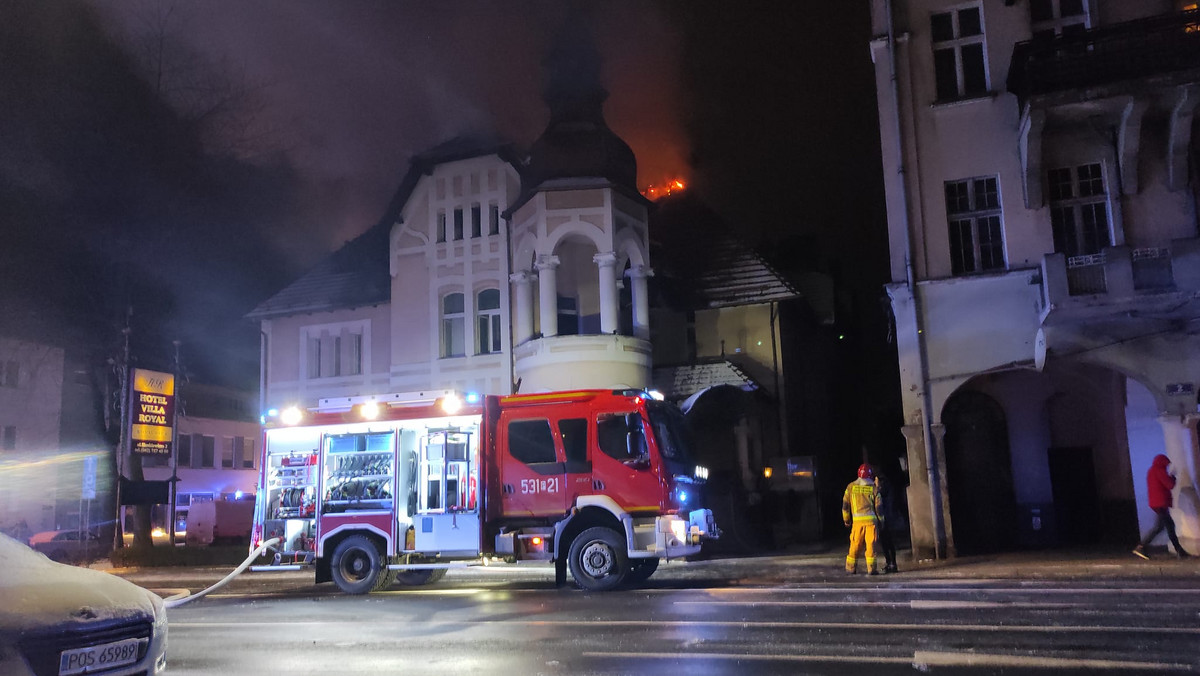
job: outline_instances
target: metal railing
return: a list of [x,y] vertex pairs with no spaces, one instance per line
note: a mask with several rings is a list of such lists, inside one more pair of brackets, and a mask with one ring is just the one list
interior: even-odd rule
[[1073,296],[1098,294],[1107,293],[1107,280],[1105,270],[1106,258],[1104,253],[1071,257],[1067,259],[1067,277],[1069,294]]
[[1142,290],[1171,288],[1174,284],[1169,250],[1162,247],[1149,247],[1132,250],[1132,262],[1133,282],[1135,290]]
[[1032,96],[1070,89],[1089,87],[1200,67],[1200,10],[1190,10],[1100,27],[1066,35],[1017,43],[1014,47],[1006,88],[1017,96],[1022,106]]

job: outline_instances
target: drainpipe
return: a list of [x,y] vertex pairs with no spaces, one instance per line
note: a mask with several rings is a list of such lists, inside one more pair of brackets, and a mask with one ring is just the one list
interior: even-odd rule
[[269,343],[269,338],[266,332],[260,329],[260,382],[259,413],[260,417],[265,414],[266,410],[265,400],[266,398],[268,369]]
[[911,297],[916,340],[923,414],[922,418],[926,465],[934,530],[935,558],[941,559],[946,557],[945,527],[941,505],[942,501],[932,431],[932,406],[923,319],[913,263],[913,238],[909,218],[909,208],[904,145],[902,133],[900,94],[898,79],[893,0],[885,0],[890,81],[893,99],[897,161],[897,175],[899,179],[900,217],[904,231],[906,284]]

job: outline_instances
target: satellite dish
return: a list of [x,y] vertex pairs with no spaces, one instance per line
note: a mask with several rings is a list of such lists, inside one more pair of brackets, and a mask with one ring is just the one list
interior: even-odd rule
[[1040,372],[1044,369],[1048,351],[1047,341],[1044,328],[1039,328],[1036,334],[1034,349],[1034,364],[1037,371]]

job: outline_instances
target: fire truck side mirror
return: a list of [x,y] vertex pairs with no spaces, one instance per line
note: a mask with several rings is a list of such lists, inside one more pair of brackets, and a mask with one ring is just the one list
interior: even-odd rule
[[642,419],[639,413],[635,412],[625,414],[625,422],[627,431],[631,433],[640,433],[642,430]]

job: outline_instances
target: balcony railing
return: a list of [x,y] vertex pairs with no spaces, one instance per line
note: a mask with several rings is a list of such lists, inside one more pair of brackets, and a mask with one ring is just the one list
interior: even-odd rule
[[1169,250],[1163,247],[1138,248],[1132,251],[1132,260],[1133,282],[1135,290],[1165,289],[1170,288],[1173,284],[1171,261]]
[[1107,285],[1105,268],[1106,256],[1102,254],[1086,255],[1067,258],[1067,277],[1069,293],[1073,296],[1107,293]]
[[1177,298],[1189,298],[1200,294],[1200,237],[1174,240],[1164,247],[1133,248],[1126,246],[1107,247],[1099,254],[1069,258],[1058,253],[1044,255],[1042,264],[1043,322],[1050,315],[1068,317],[1077,312],[1094,313],[1098,309],[1108,307],[1114,312],[1124,312],[1147,303],[1164,302],[1176,303]]
[[1015,45],[1008,75],[1007,88],[1017,96],[1022,106],[1031,96],[1078,88],[1086,88],[1196,68],[1200,68],[1200,9],[1180,12],[1115,24],[1057,37],[1020,42]]

